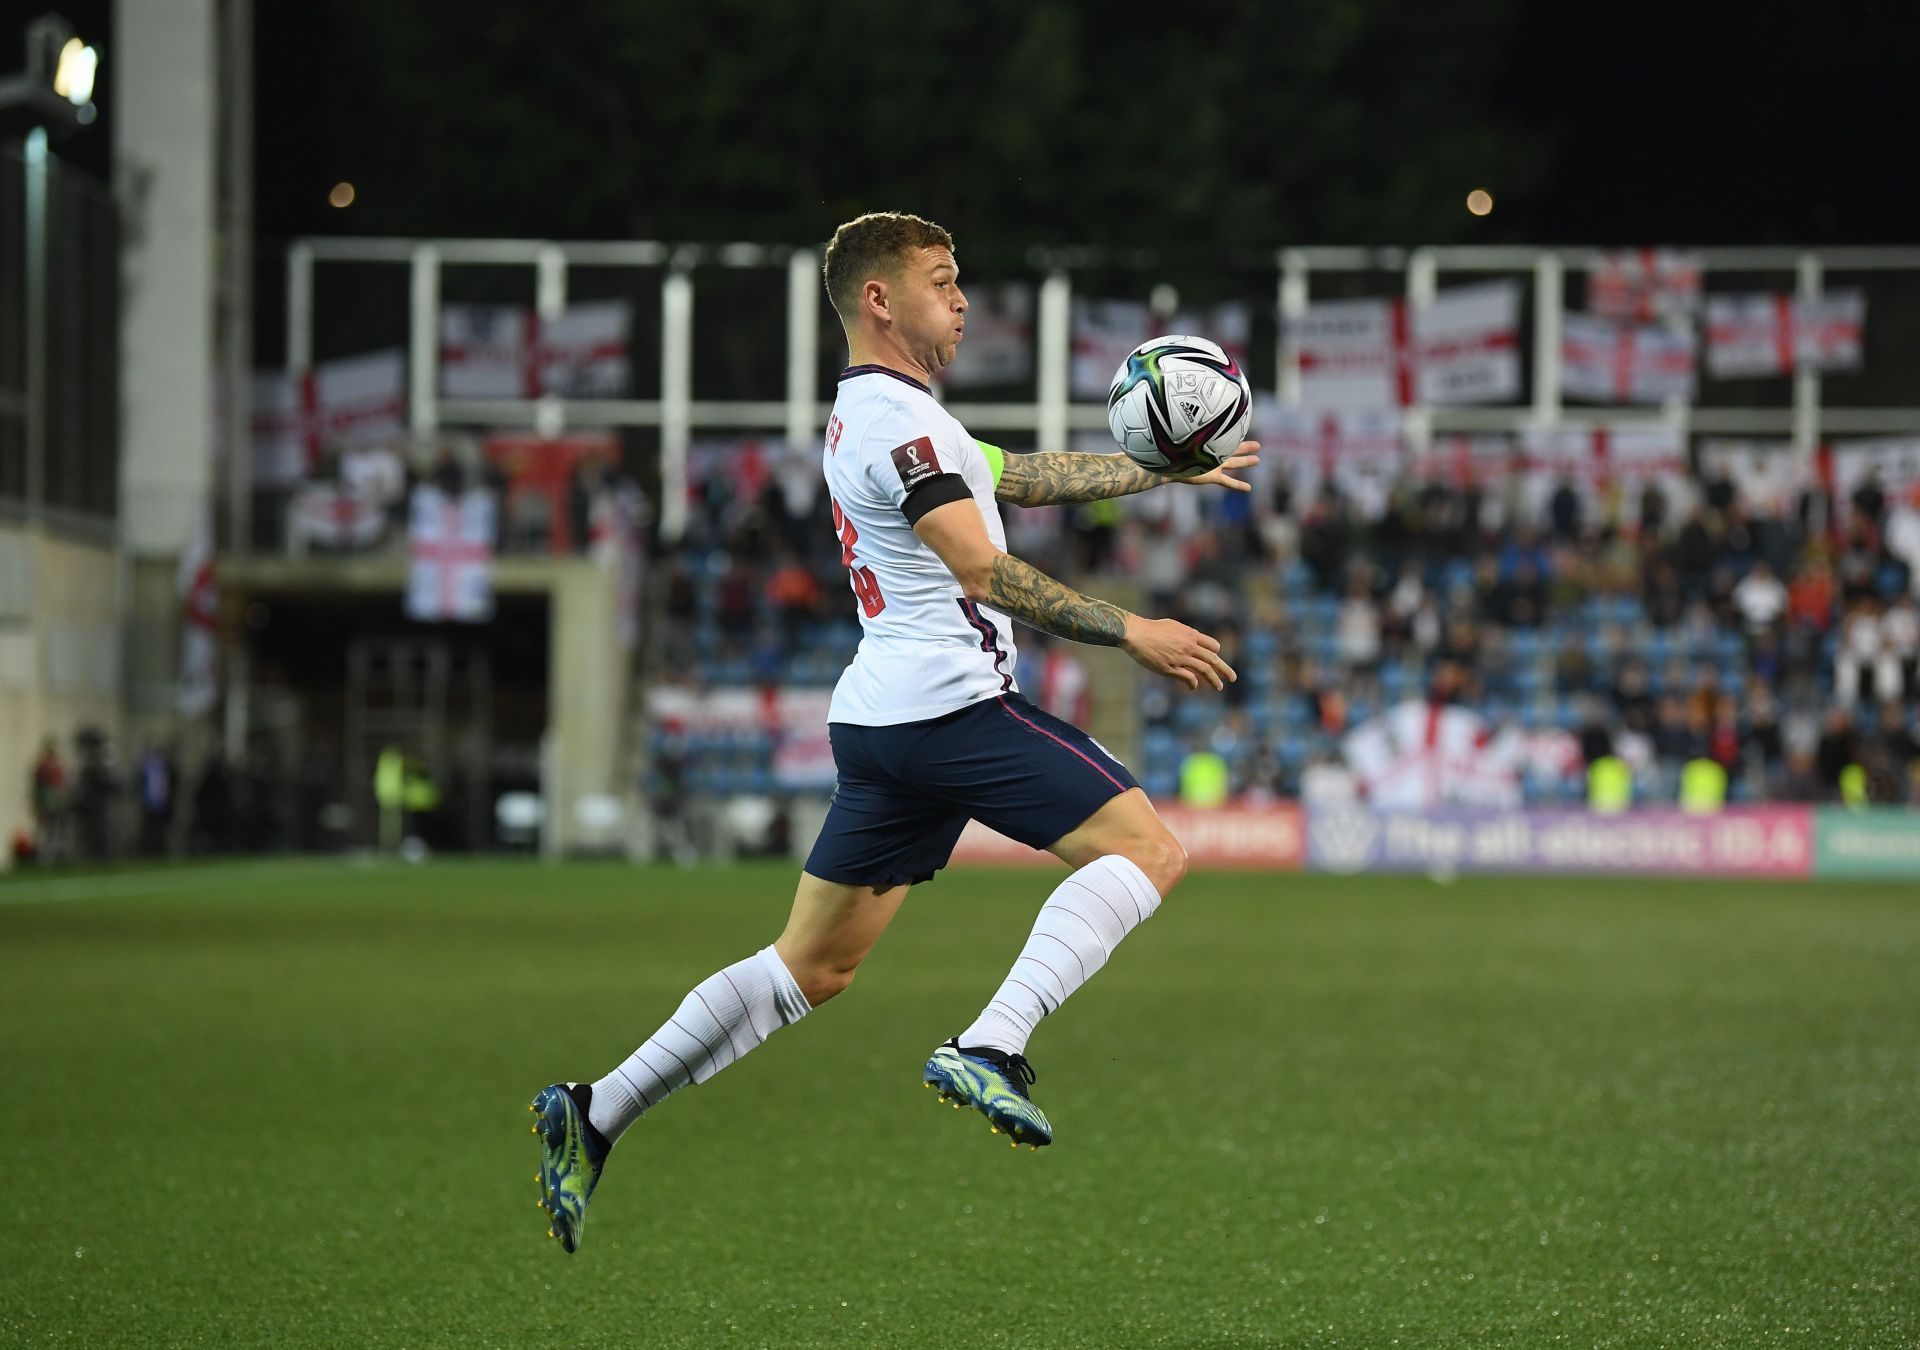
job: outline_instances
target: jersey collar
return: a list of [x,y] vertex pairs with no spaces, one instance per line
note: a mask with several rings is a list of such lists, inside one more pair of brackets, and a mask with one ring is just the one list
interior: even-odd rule
[[882,374],[904,382],[924,393],[932,394],[929,386],[902,372],[877,364],[863,364],[849,367],[842,372],[838,378],[841,383],[858,376],[869,374]]

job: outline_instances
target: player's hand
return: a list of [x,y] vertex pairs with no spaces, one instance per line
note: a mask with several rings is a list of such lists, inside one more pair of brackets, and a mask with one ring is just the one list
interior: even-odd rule
[[1191,690],[1198,690],[1204,684],[1217,691],[1224,689],[1224,683],[1237,680],[1236,672],[1219,656],[1220,644],[1216,639],[1175,620],[1148,620],[1129,614],[1122,643],[1123,650],[1145,668],[1183,683]]
[[1251,492],[1251,484],[1229,474],[1227,470],[1246,470],[1257,466],[1259,446],[1257,441],[1248,440],[1240,443],[1234,455],[1214,469],[1203,475],[1179,478],[1174,481],[1192,485],[1216,485],[1242,492]]

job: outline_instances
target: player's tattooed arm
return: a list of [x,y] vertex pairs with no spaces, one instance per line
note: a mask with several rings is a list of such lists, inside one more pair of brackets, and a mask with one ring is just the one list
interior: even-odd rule
[[985,602],[1053,635],[1091,645],[1120,646],[1125,638],[1127,612],[1107,602],[1084,595],[1064,585],[1020,559],[1001,552],[993,559]]
[[995,494],[997,500],[1025,507],[1108,499],[1145,491],[1168,480],[1163,476],[1136,465],[1124,455],[1065,451],[1044,451],[1027,454],[1007,454]]

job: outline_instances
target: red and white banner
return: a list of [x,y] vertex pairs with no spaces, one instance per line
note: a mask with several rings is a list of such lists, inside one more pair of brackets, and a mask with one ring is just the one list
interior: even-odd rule
[[1025,383],[1032,378],[1034,355],[1033,312],[1035,291],[1026,283],[979,285],[970,283],[966,288],[968,303],[965,335],[953,364],[939,374],[943,385],[954,390]]
[[1401,415],[1394,410],[1313,411],[1284,407],[1265,397],[1256,400],[1255,436],[1265,453],[1289,476],[1296,512],[1304,512],[1330,483],[1367,519],[1378,519],[1385,515],[1391,492],[1403,465]]
[[1657,324],[1622,323],[1589,315],[1569,314],[1563,317],[1561,389],[1570,397],[1605,403],[1658,404],[1670,399],[1692,400],[1697,385],[1697,340],[1692,330]]
[[[1306,847],[1301,807],[1291,802],[1257,806],[1226,805],[1208,809],[1189,808],[1176,802],[1155,801],[1155,810],[1172,834],[1181,842],[1192,862],[1202,867],[1295,870],[1302,865]],[[961,835],[950,860],[956,864],[1015,865],[1063,868],[1063,864],[1051,854],[1022,845],[972,820]]]
[[1870,481],[1876,482],[1890,503],[1908,498],[1920,484],[1920,438],[1878,438],[1834,443],[1823,456],[1835,510],[1843,521],[1851,517],[1853,493]]
[[428,483],[415,487],[410,502],[409,557],[406,609],[409,618],[424,622],[484,622],[492,617],[495,522],[497,506],[491,491],[472,487],[455,499]]
[[1782,375],[1802,368],[1829,371],[1853,370],[1860,367],[1866,296],[1859,290],[1844,290],[1801,301],[1788,294],[1715,295],[1707,297],[1708,371],[1717,378],[1743,378]]
[[1526,758],[1526,739],[1516,731],[1496,735],[1492,726],[1475,711],[1458,706],[1409,699],[1360,725],[1342,743],[1343,754],[1369,805],[1378,810],[1425,810],[1444,805],[1519,807],[1521,800],[1520,772]]
[[1521,514],[1536,521],[1544,519],[1550,497],[1562,482],[1570,482],[1591,511],[1637,520],[1639,500],[1646,486],[1656,486],[1667,500],[1670,520],[1682,517],[1693,501],[1684,434],[1671,428],[1564,427],[1550,432],[1532,431],[1522,436]]
[[1499,402],[1517,397],[1521,389],[1518,338],[1520,287],[1509,280],[1441,292],[1429,306],[1412,307],[1404,300],[1354,300],[1314,304],[1288,327],[1300,363],[1303,405],[1315,408],[1376,408]]
[[1514,443],[1511,437],[1501,434],[1452,434],[1433,437],[1425,452],[1416,456],[1413,465],[1416,478],[1423,483],[1435,483],[1457,490],[1476,487],[1486,490],[1499,490],[1512,479],[1515,469]]
[[176,705],[183,718],[198,718],[211,711],[218,699],[217,639],[218,591],[210,521],[203,518],[183,551],[176,570],[176,590],[182,604],[182,632]]
[[1699,255],[1668,249],[1645,248],[1594,253],[1588,265],[1587,304],[1592,314],[1611,319],[1641,322],[1690,316],[1699,309],[1704,268]]
[[543,323],[535,311],[515,306],[443,305],[440,317],[440,393],[449,398],[617,397],[627,392],[629,376],[630,304],[622,299],[571,304],[559,316]]
[[1809,477],[1788,441],[1760,442],[1709,439],[1702,442],[1699,453],[1702,479],[1726,478],[1733,486],[1740,502],[1751,514],[1776,517],[1793,512]]
[[1075,298],[1071,304],[1072,350],[1069,391],[1075,399],[1106,400],[1117,371],[1132,351],[1150,338],[1170,334],[1194,334],[1214,342],[1245,367],[1251,335],[1252,308],[1243,302],[1226,302],[1203,310],[1180,310],[1168,318],[1158,319],[1145,302]]
[[310,484],[296,491],[289,508],[288,527],[289,543],[296,554],[314,546],[336,551],[363,550],[376,546],[386,534],[385,504],[379,498],[338,484]]
[[300,377],[284,372],[256,372],[253,380],[254,482],[260,486],[285,486],[308,477],[324,452],[392,442],[405,434],[405,355],[396,349],[320,363]]

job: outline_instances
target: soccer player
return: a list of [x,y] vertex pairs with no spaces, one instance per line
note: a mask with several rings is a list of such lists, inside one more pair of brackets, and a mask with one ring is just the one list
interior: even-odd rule
[[[1028,1092],[1035,1075],[1023,1053],[1037,1024],[1066,1000],[1184,877],[1188,859],[1127,769],[1086,733],[1030,703],[1016,690],[1012,618],[1064,639],[1122,648],[1140,665],[1198,691],[1236,678],[1214,639],[1174,620],[1148,620],[1073,590],[1006,552],[998,502],[1032,506],[1120,497],[1171,481],[1120,456],[1055,451],[1013,456],[971,437],[931,394],[930,379],[955,358],[967,310],[949,233],[911,214],[873,213],[841,225],[825,253],[825,285],[846,331],[850,356],[826,430],[823,463],[835,525],[864,635],[832,698],[829,732],[839,781],[778,941],[705,979],[641,1047],[597,1082],[551,1084],[531,1104],[543,1148],[540,1204],[565,1251],[577,1250],[587,1204],[611,1147],[638,1118],[681,1087],[704,1081],[845,988],[911,889],[943,867],[969,818],[1060,858],[1073,870],[1047,897],[1020,957],[974,1021],[932,1053],[922,1077],[943,1099],[978,1111],[1016,1146],[1049,1144],[1053,1129]],[[1227,471],[1257,464],[1257,443],[1245,442],[1221,468],[1184,481],[1249,490]]]

